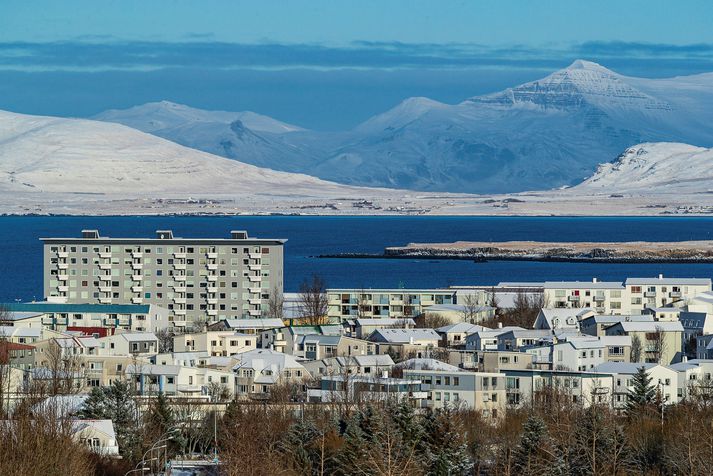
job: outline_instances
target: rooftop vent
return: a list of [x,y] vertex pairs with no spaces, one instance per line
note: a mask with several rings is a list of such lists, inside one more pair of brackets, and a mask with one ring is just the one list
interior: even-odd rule
[[82,233],[82,238],[97,239],[99,238],[99,234],[98,230],[82,230],[81,235]]
[[158,239],[173,239],[173,235],[172,230],[156,230],[156,235]]
[[231,231],[231,238],[234,239],[247,239],[248,235],[247,231],[241,230],[237,231],[233,230],[235,231]]

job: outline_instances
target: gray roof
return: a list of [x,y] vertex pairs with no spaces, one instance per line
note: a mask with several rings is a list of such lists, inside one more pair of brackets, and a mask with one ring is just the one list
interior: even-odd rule
[[650,278],[626,278],[625,285],[688,285],[711,286],[711,279],[707,278],[675,278],[654,277]]
[[641,367],[643,367],[648,370],[659,365],[655,363],[641,363],[619,362],[607,362],[599,365],[590,370],[590,372],[608,373],[625,374],[636,374]]
[[438,360],[430,358],[412,358],[399,363],[395,366],[398,368],[416,370],[434,370],[450,372],[459,372],[463,370],[460,368]]
[[580,281],[546,281],[544,284],[545,289],[623,289],[624,285],[620,282]]
[[614,327],[619,326],[626,332],[656,332],[659,328],[663,331],[683,332],[683,327],[680,321],[651,321],[647,322],[621,322],[614,325]]
[[243,319],[223,319],[227,326],[233,329],[262,329],[279,328],[284,327],[284,322],[278,318],[247,318]]
[[414,341],[425,340],[441,340],[439,335],[434,329],[376,329],[369,337],[370,340],[380,337],[383,341],[393,343],[409,343],[413,339]]
[[466,322],[461,322],[457,323],[448,325],[435,329],[439,333],[460,333],[471,334],[483,330],[487,330],[488,328],[478,325],[471,324]]
[[410,318],[359,318],[354,321],[356,325],[361,326],[390,326],[406,324],[408,325],[415,326],[415,321]]

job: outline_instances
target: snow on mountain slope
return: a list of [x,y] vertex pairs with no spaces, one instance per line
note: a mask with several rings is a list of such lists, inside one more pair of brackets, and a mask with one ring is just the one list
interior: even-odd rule
[[642,192],[657,193],[684,190],[689,193],[699,193],[713,191],[713,150],[680,143],[645,143],[629,148],[613,162],[601,164],[593,175],[579,185],[570,189],[575,193],[580,192],[601,190],[607,193],[616,192]]
[[109,110],[94,117],[98,120],[119,123],[172,141],[182,145],[254,165],[283,171],[300,172],[309,168],[307,163],[314,154],[310,149],[286,142],[283,136],[303,131],[301,128],[264,116],[251,112],[207,111],[165,101],[155,103],[149,103],[124,110]]
[[238,112],[216,111],[203,110],[167,101],[149,103],[122,110],[111,110],[105,111],[92,118],[97,120],[120,123],[150,133],[195,123],[216,123],[229,124],[237,120],[241,121],[244,125],[254,131],[278,134],[304,130],[298,126],[288,124],[266,116],[249,111]]
[[302,194],[317,196],[326,193],[364,194],[364,190],[356,190],[303,175],[272,171],[245,164],[181,146],[175,143],[117,124],[95,121],[23,115],[0,111],[0,191],[105,193],[133,196],[158,192],[176,194],[204,193],[259,194]]
[[632,78],[617,73],[595,63],[579,60],[541,79],[496,93],[470,98],[454,106],[423,98],[412,98],[348,131],[337,133],[298,131],[280,134],[259,130],[247,121],[232,121],[196,113],[183,123],[166,121],[164,107],[161,114],[146,109],[142,120],[120,119],[123,123],[191,147],[271,169],[304,173],[347,184],[435,191],[495,193],[543,189],[577,184],[594,172],[599,164],[615,157],[627,148],[645,142],[681,142],[713,147],[713,74],[661,79]]

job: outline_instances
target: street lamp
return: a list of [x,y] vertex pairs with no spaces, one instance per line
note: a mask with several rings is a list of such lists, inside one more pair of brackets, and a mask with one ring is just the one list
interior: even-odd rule
[[135,469],[131,470],[130,470],[124,474],[124,476],[128,476],[130,474],[137,472],[144,472],[149,471],[149,468],[143,467]]

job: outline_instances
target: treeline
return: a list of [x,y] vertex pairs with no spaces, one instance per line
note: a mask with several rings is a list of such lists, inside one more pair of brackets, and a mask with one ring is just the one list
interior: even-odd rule
[[[100,458],[72,439],[68,420],[40,412],[23,410],[0,427],[0,475],[119,475],[138,466],[156,442],[166,440],[166,457],[211,459],[216,452],[220,461],[219,474],[229,476],[258,475],[504,475],[713,475],[713,401],[708,394],[695,393],[682,403],[665,407],[650,380],[642,372],[624,412],[615,412],[607,403],[586,407],[572,402],[571,395],[555,389],[545,389],[520,408],[507,410],[499,420],[489,420],[476,411],[457,406],[433,411],[416,410],[406,402],[367,402],[344,405],[315,405],[284,402],[230,402],[219,415],[209,406],[188,402],[172,402],[161,395],[139,412],[127,387],[120,383],[94,391],[79,417],[113,419],[123,459]],[[162,454],[152,453],[155,470],[163,466]]]

